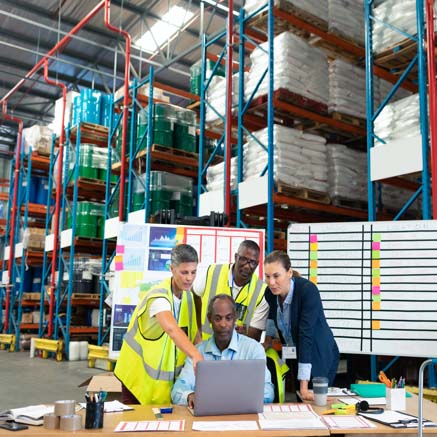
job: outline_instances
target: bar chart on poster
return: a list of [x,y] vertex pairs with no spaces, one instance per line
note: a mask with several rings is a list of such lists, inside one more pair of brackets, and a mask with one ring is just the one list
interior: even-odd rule
[[186,226],[124,223],[120,225],[114,260],[115,275],[114,280],[114,289],[112,297],[112,314],[110,336],[110,358],[117,359],[123,339],[136,306],[152,287],[171,275],[170,269],[171,251],[174,246],[180,243],[186,243],[192,245],[197,251],[199,258],[198,273],[208,268],[209,264],[234,263],[234,256],[241,242],[247,239],[255,241],[261,248],[260,262],[257,273],[262,277],[265,230],[257,229],[244,229]]
[[428,356],[437,349],[437,222],[430,220],[415,221],[291,224],[287,230],[287,247],[293,268],[317,285],[320,292],[326,317],[341,351],[345,353],[367,353],[407,356]]

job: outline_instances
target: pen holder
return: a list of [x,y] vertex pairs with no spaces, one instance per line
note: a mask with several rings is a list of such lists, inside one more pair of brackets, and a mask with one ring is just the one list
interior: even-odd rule
[[406,411],[406,397],[405,388],[386,388],[386,407],[388,410],[401,411]]
[[96,429],[103,428],[104,408],[104,402],[87,402],[86,406],[85,427],[87,429]]

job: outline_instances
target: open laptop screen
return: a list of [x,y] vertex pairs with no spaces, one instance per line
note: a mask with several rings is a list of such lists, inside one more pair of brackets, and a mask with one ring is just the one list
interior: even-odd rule
[[194,416],[220,415],[231,414],[248,414],[263,412],[264,388],[266,365],[265,360],[231,360],[209,361],[204,360],[197,364],[195,394]]

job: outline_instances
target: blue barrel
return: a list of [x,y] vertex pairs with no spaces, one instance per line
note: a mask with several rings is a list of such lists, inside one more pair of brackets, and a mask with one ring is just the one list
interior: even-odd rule
[[100,124],[104,126],[109,127],[111,114],[112,105],[111,104],[111,95],[107,94],[102,94],[101,97],[101,109]]
[[80,122],[86,122],[96,124],[100,124],[101,110],[101,92],[91,89],[82,89],[80,94],[81,100],[81,117]]
[[[29,269],[24,271],[23,285],[22,292],[27,293],[31,291],[32,289],[32,281],[33,273],[31,269]],[[18,275],[15,282],[15,291],[17,294],[20,290],[21,279]]]
[[36,199],[36,203],[43,205],[47,204],[48,186],[48,179],[41,177],[39,181]]
[[39,292],[42,290],[41,289],[42,267],[33,267],[32,287],[32,292]]
[[80,95],[73,97],[72,113],[72,117],[71,115],[72,121],[71,120],[72,126],[78,125],[77,124],[81,117],[81,100]]
[[29,202],[32,203],[37,203],[38,193],[40,182],[40,178],[36,176],[31,176],[30,187],[28,187],[29,191]]

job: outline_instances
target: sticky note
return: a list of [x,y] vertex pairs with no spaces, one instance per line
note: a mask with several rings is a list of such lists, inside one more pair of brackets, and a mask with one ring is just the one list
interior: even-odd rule
[[317,276],[317,268],[310,268],[310,276]]
[[124,296],[122,299],[122,304],[130,304],[132,303],[131,296]]
[[310,267],[313,268],[317,268],[318,266],[318,261],[316,260],[311,260],[310,263]]
[[310,243],[317,243],[318,239],[316,234],[312,234],[311,236],[310,234]]
[[310,252],[310,260],[317,260],[318,258],[318,252]]
[[372,297],[372,301],[375,302],[380,302],[381,300],[381,295],[379,294],[373,294]]
[[372,259],[380,259],[380,251],[378,250],[372,250]]
[[121,262],[116,262],[115,265],[115,271],[122,271],[123,269],[123,263]]
[[372,286],[380,286],[380,277],[372,277]]
[[317,251],[318,249],[318,244],[317,242],[315,243],[310,243],[310,251]]
[[372,242],[372,250],[380,250],[380,242]]
[[380,268],[380,261],[379,259],[377,260],[372,260],[372,268]]
[[123,262],[123,256],[121,255],[116,255],[114,258],[114,262],[118,263],[119,262]]
[[119,254],[123,254],[124,252],[124,245],[117,245],[116,248],[116,253]]
[[373,234],[372,238],[373,242],[381,242],[381,235],[380,233],[376,233],[374,234]]
[[372,286],[372,294],[380,294],[380,286]]
[[120,284],[121,288],[134,288],[136,287],[138,282],[142,280],[143,280],[144,277],[143,272],[122,271],[120,274]]
[[314,283],[316,286],[318,282],[317,280],[317,277],[311,277],[310,275],[310,282]]
[[376,301],[372,302],[372,310],[375,311],[379,311],[381,308],[381,303],[379,301]]
[[380,269],[378,268],[372,268],[372,276],[375,277],[379,277],[380,275]]
[[372,329],[375,330],[380,330],[380,322],[379,320],[375,320],[373,321],[372,322]]

